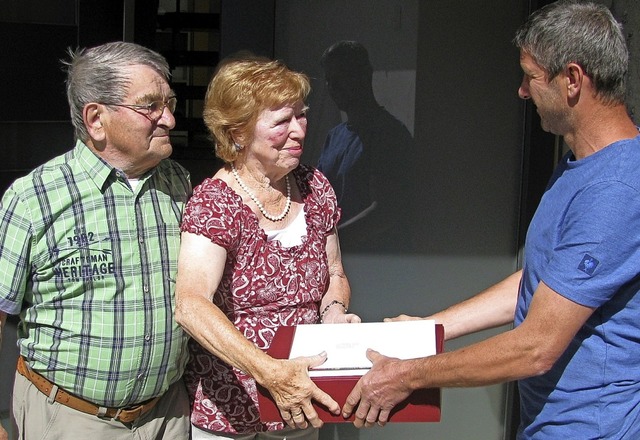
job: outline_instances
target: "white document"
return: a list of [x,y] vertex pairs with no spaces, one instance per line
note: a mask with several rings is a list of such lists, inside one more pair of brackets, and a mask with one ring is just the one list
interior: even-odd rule
[[337,376],[362,376],[370,369],[372,364],[366,357],[366,348],[371,348],[386,356],[402,359],[410,359],[429,356],[436,354],[435,320],[419,320],[415,321],[389,322],[349,324],[310,324],[298,325],[295,332],[289,359],[301,356],[311,356],[326,351],[328,356],[327,361],[323,364],[310,370],[310,377]]

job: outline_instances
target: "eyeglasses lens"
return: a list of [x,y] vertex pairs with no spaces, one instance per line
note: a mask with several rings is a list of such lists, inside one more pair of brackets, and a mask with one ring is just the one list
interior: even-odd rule
[[165,107],[167,107],[172,114],[175,112],[176,107],[177,103],[177,98],[173,97],[165,101],[160,101],[160,100],[152,102],[149,107],[149,116],[153,119],[158,119],[161,117]]

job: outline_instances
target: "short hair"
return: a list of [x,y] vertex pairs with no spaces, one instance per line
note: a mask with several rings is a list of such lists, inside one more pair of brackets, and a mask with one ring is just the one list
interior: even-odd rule
[[609,9],[602,5],[591,2],[581,2],[574,0],[560,0],[535,11],[530,17],[518,30],[513,41],[518,48],[532,57],[548,74],[550,80],[554,78],[571,62],[578,64],[593,81],[596,93],[605,103],[623,103],[625,98],[625,78],[628,68],[629,56],[621,24],[616,21]]
[[233,57],[223,60],[218,67],[216,73],[210,82],[205,97],[203,116],[204,122],[214,139],[216,155],[225,162],[233,162],[238,156],[233,135],[242,134],[251,143],[254,128],[260,114],[263,110],[306,100],[310,92],[309,78],[305,74],[290,70],[283,62],[257,56],[245,55],[241,57]]
[[62,61],[67,71],[66,87],[71,119],[76,139],[87,141],[89,136],[83,120],[83,110],[85,105],[89,103],[120,103],[125,99],[131,79],[125,69],[129,67],[143,64],[153,69],[169,83],[170,77],[170,71],[168,63],[164,57],[155,51],[134,43],[118,41],[108,43],[88,49],[68,50],[70,60]]
[[328,65],[338,66],[348,72],[358,72],[372,75],[372,68],[367,49],[360,43],[356,41],[343,40],[333,44],[324,51],[320,60],[321,66],[326,69]]

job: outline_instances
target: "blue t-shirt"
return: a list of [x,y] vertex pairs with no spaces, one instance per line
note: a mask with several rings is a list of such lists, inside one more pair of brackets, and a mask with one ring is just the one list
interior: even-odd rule
[[521,400],[521,423],[519,439],[640,439],[640,285],[640,135],[634,139],[619,141],[577,162],[567,154],[554,173],[529,228],[526,239],[523,278],[516,310],[515,325],[519,325],[525,318],[534,293],[540,281],[573,302],[597,309],[574,338],[565,352],[548,373],[519,381]]

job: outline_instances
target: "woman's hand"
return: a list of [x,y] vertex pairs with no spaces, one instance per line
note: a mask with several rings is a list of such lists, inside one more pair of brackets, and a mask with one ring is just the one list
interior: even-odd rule
[[329,313],[325,314],[324,319],[323,317],[322,323],[326,324],[349,323],[360,323],[361,319],[358,315],[351,313],[344,313],[340,311],[339,312],[330,314]]
[[325,407],[332,413],[336,415],[340,414],[340,406],[332,397],[317,387],[309,377],[308,370],[325,362],[328,355],[324,352],[318,355],[277,361],[274,368],[270,373],[265,382],[261,383],[270,393],[274,399],[286,424],[291,428],[306,429],[309,423],[314,427],[320,428],[323,424],[311,402],[315,401]]

